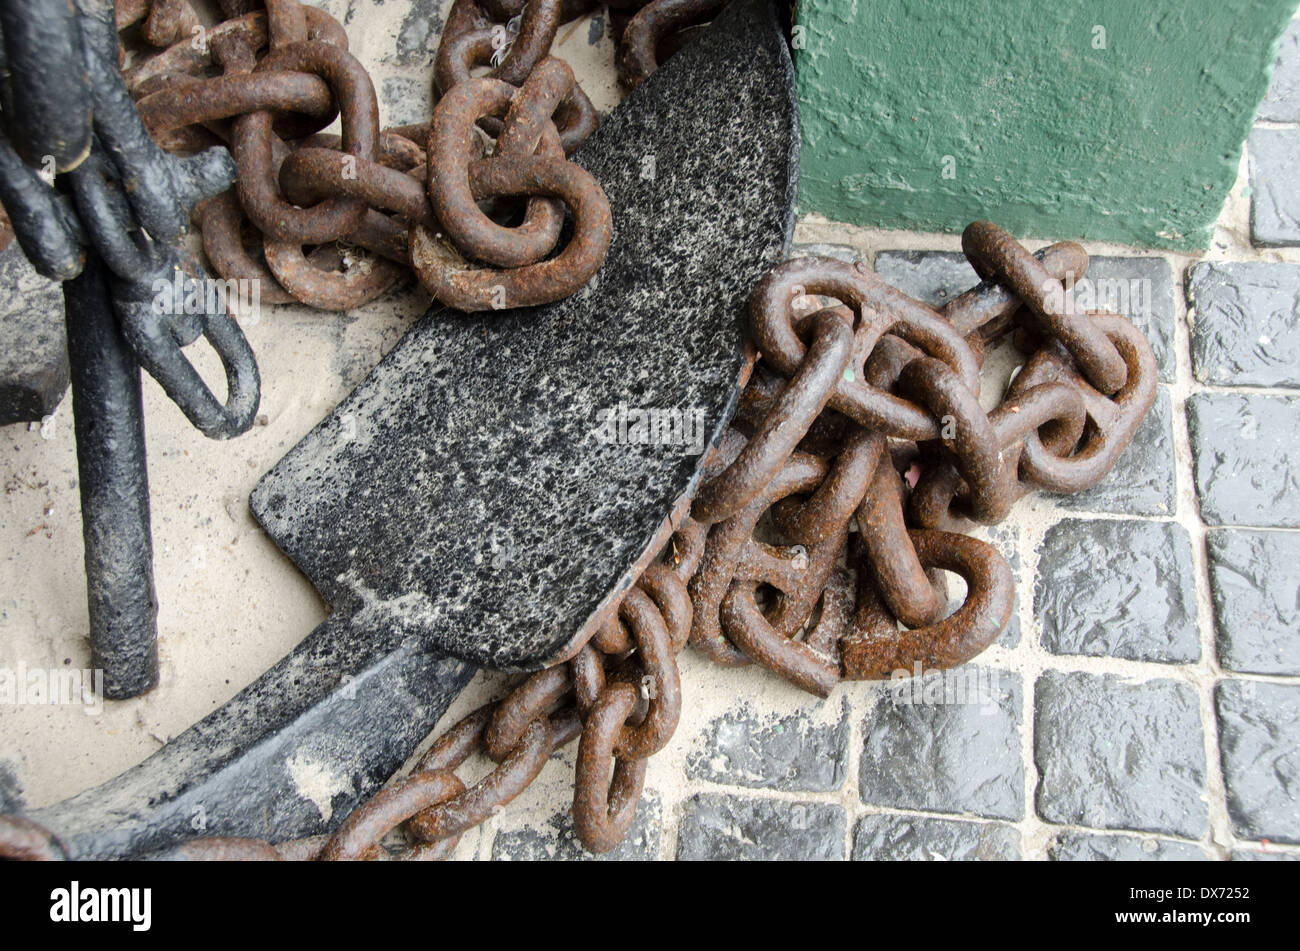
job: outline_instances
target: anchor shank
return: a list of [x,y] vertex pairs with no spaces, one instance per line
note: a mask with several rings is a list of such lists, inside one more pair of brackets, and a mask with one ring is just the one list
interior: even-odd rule
[[79,473],[93,666],[104,671],[104,695],[110,699],[126,699],[148,691],[158,682],[157,626],[140,367],[120,333],[111,305],[105,268],[98,256],[90,250],[83,273],[64,284],[67,336]]

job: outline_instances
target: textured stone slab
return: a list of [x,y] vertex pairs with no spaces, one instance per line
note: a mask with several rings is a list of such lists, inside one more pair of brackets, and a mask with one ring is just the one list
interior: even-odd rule
[[1036,795],[1037,812],[1047,821],[1060,824],[1167,833],[1198,839],[1208,829],[1203,742],[1198,699],[1190,684],[1161,679],[1131,684],[1113,675],[1049,672],[1041,676],[1036,685],[1034,755],[1040,777]]
[[1291,122],[1300,122],[1300,22],[1293,20],[1280,40],[1278,53],[1269,89],[1259,109],[1258,118],[1266,121]]
[[[1163,258],[1096,256],[1091,259],[1087,273],[1073,278],[1076,299],[1082,308],[1107,310],[1129,318],[1149,338],[1156,356],[1160,380],[1170,382],[1174,379],[1175,365],[1173,346],[1174,320],[1174,287],[1169,264]],[[979,278],[962,253],[951,252],[891,250],[877,253],[874,269],[885,281],[933,307],[939,308],[979,283]]]
[[68,386],[69,373],[63,315],[63,296],[59,285],[40,276],[31,266],[15,241],[0,254],[0,425],[40,420],[54,411]]
[[1300,852],[1291,852],[1269,851],[1250,849],[1238,849],[1231,854],[1231,861],[1238,862],[1296,861],[1300,861]]
[[1093,488],[1074,494],[1052,495],[1059,505],[1070,510],[1153,516],[1167,516],[1174,512],[1176,504],[1176,482],[1170,394],[1165,386],[1158,386],[1154,403],[1142,421],[1132,440],[1111,471]]
[[1292,246],[1300,243],[1300,130],[1257,128],[1249,136],[1247,145],[1251,194],[1251,241],[1257,246]]
[[[398,65],[416,67],[432,67],[444,25],[442,9],[446,5],[440,0],[410,0],[405,5],[407,10],[390,42],[384,46],[387,51],[383,62]],[[382,4],[385,0],[350,0],[348,11],[344,20],[345,25],[364,29],[367,19],[367,8],[374,4]]]
[[1229,814],[1238,838],[1300,843],[1300,686],[1225,680],[1216,688],[1216,704],[1220,736],[1220,746]]
[[[826,257],[852,264],[864,260],[863,255],[850,245],[834,243],[800,243],[792,245],[789,254],[790,258],[815,256]],[[819,307],[826,307],[833,306],[839,302],[832,298],[824,295],[812,295],[812,299]]]
[[385,126],[412,124],[427,122],[433,107],[431,84],[427,77],[390,76],[384,79],[379,90],[379,100]]
[[996,818],[1021,819],[1024,811],[1021,745],[1021,680],[1016,674],[984,666],[966,665],[955,670],[931,672],[918,679],[908,679],[881,685],[875,704],[862,723],[863,747],[859,770],[861,799],[866,803],[898,808],[951,813],[967,813]]
[[838,716],[829,722],[821,722],[825,717],[804,711],[785,716],[764,715],[745,705],[716,719],[699,734],[687,759],[686,772],[690,778],[743,787],[825,792],[841,788],[847,771],[849,729],[846,698],[840,705]]
[[1199,380],[1212,384],[1278,387],[1300,387],[1300,265],[1271,262],[1218,262],[1198,264],[1189,269],[1187,285],[1188,303],[1196,308],[1191,330],[1191,349],[1194,373]]
[[889,815],[867,815],[860,820],[855,831],[852,855],[854,861],[1011,861],[1020,859],[1020,838],[1017,830],[1001,823],[968,822],[921,817]]
[[1056,861],[1208,861],[1207,856],[1201,848],[1191,843],[1149,838],[1145,839],[1129,836],[1092,835],[1068,832],[1058,835],[1049,848],[1049,858]]
[[1300,527],[1300,440],[1300,398],[1234,393],[1200,393],[1189,397],[1186,406],[1194,458],[1195,479],[1202,517],[1207,524],[1277,527]]
[[1196,661],[1201,654],[1196,622],[1193,566],[1190,539],[1184,527],[1174,523],[1121,520],[1086,520],[1070,518],[1050,527],[1042,540],[1033,609],[1041,623],[1043,646],[1054,653],[1120,657],[1127,659],[1172,663]]
[[491,856],[493,860],[520,861],[565,861],[586,860],[619,861],[646,861],[655,859],[659,856],[662,824],[662,805],[657,796],[647,793],[638,805],[636,816],[624,839],[610,852],[594,855],[584,849],[574,830],[572,811],[568,806],[548,819],[544,827],[524,827],[498,832],[493,840]]
[[[753,286],[789,247],[797,169],[792,74],[786,43],[765,0],[742,0],[628,98],[574,158],[601,182],[610,200],[615,234],[605,265],[584,290],[547,307],[466,315],[437,310],[415,325],[372,374],[256,487],[250,503],[262,525],[335,607],[359,609],[416,627],[437,648],[480,665],[510,669],[542,667],[597,624],[665,541],[665,519],[699,482],[702,453],[719,438],[738,398],[746,304]],[[677,410],[687,423],[685,445],[647,445],[605,440],[603,421],[622,407]]]
[[1175,379],[1176,365],[1174,341],[1176,289],[1170,264],[1163,258],[1148,256],[1093,256],[1086,275],[1077,280],[1075,288],[1076,302],[1086,309],[1106,310],[1128,318],[1149,339],[1156,357],[1159,377],[1162,382],[1171,382]]
[[1225,669],[1250,673],[1300,675],[1300,535],[1286,532],[1256,532],[1213,529],[1207,536],[1211,589],[1214,605],[1218,659]]
[[843,860],[845,851],[846,817],[842,807],[828,804],[734,797],[717,794],[699,794],[684,802],[676,857],[681,860],[777,860],[786,861]]
[[963,254],[956,252],[901,250],[885,250],[876,254],[873,268],[883,280],[907,294],[935,308],[941,307],[949,301],[979,283],[980,279]]
[[21,812],[24,805],[24,798],[21,784],[18,778],[17,763],[9,759],[2,759],[0,763],[0,814]]
[[[1015,581],[1012,612],[1007,625],[994,643],[1009,649],[1017,646],[1021,638],[1021,626],[1019,612],[1022,581],[1022,563],[1020,555],[1020,531],[1014,524],[1004,523],[989,526],[977,525],[972,528],[973,537],[992,545],[1007,561]],[[954,574],[948,575],[950,613],[959,609],[966,599],[968,589],[964,580]]]

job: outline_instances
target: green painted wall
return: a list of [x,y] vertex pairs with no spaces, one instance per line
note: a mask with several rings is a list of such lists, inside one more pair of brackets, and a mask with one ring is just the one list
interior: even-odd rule
[[1280,34],[1297,4],[1292,0],[798,0],[795,39],[803,140],[800,209],[843,221],[886,228],[958,231],[969,221],[986,217],[1023,236],[1085,238],[1181,249],[1206,248],[1210,229],[1236,176],[1241,147],[1269,80]]

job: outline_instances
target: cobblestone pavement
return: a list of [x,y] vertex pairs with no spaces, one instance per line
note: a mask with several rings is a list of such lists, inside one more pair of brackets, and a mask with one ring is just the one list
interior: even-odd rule
[[[634,830],[611,858],[1008,859],[1300,859],[1300,367],[1300,25],[1294,24],[1232,195],[1202,258],[1090,243],[1092,291],[1143,327],[1158,355],[1161,379],[1156,405],[1114,473],[1095,489],[1073,497],[1033,496],[1019,503],[1006,523],[982,533],[1008,556],[1018,582],[1015,615],[999,642],[957,674],[895,684],[845,684],[823,703],[758,670],[723,670],[683,654],[683,719],[672,745],[652,760]],[[19,756],[0,755],[0,803],[38,805],[68,794],[66,769],[83,785],[112,776],[239,688],[231,657],[256,673],[319,621],[325,608],[246,515],[247,488],[374,365],[424,303],[406,290],[387,303],[341,318],[286,307],[267,316],[251,333],[264,365],[301,367],[295,374],[267,373],[266,426],[217,452],[183,426],[151,451],[166,667],[158,696],[109,710],[88,736],[52,721],[23,720]],[[6,502],[25,559],[40,545],[59,572],[44,571],[29,612],[23,583],[6,584],[0,619],[50,638],[50,663],[79,655],[81,595],[74,461],[68,442],[14,433],[11,463],[45,495],[16,486]],[[800,249],[868,260],[887,280],[937,305],[975,283],[955,236],[856,229],[810,218],[799,225]],[[461,859],[583,859],[570,822],[574,753],[555,756],[525,795],[461,841]],[[426,114],[429,37],[441,27],[438,0],[416,0],[402,21],[398,45],[376,69],[388,121],[408,121]],[[209,571],[178,574],[167,566],[220,530],[234,539],[209,553]],[[501,690],[505,677],[484,673],[448,713],[443,727]],[[333,12],[372,16],[378,0],[336,0]],[[376,62],[386,37],[357,36],[365,61]],[[167,406],[147,386],[151,420],[167,420]],[[241,579],[238,598],[213,581],[219,571]],[[41,750],[74,749],[55,762]]]
[[[689,661],[683,678],[686,695],[732,691],[738,698],[713,716],[685,713],[673,769],[651,769],[652,798],[619,858],[816,859],[1288,860],[1300,858],[1300,536],[1300,382],[1297,367],[1300,265],[1271,260],[1192,262],[1160,257],[1097,255],[1087,277],[1151,336],[1162,381],[1155,407],[1116,471],[1095,489],[1072,497],[1037,497],[1020,504],[1008,522],[984,533],[1009,556],[1019,584],[1017,614],[1002,639],[972,666],[899,684],[844,684],[825,705],[796,698],[761,672],[715,671]],[[960,254],[908,249],[875,253],[875,270],[902,289],[938,305],[975,282]],[[504,814],[490,849],[466,842],[460,854],[526,858],[576,855],[562,797],[545,823],[536,822],[540,797],[517,815]],[[820,242],[796,250],[852,258],[860,253],[855,244]],[[1224,244],[1231,256],[1262,257]]]
[[[1284,39],[1274,84],[1249,143],[1246,168],[1204,260],[1097,245],[1087,277],[1098,304],[1126,313],[1148,334],[1157,356],[1161,380],[1155,406],[1117,470],[1095,489],[1072,497],[1038,497],[1021,503],[1007,522],[985,534],[1009,556],[1018,579],[1018,613],[1000,642],[956,676],[930,675],[919,683],[842,685],[825,705],[798,698],[757,671],[716,672],[690,662],[683,676],[686,697],[728,690],[737,698],[711,713],[686,712],[670,767],[651,769],[652,799],[622,857],[751,859],[1078,860],[1294,860],[1300,858],[1300,483],[1300,255],[1300,129],[1300,20]],[[938,306],[976,281],[952,237],[861,230],[805,220],[798,252],[867,259],[891,283]],[[531,828],[547,791],[515,816],[504,815],[490,849],[466,842],[462,856],[525,857],[574,854],[562,797],[550,819]]]
[[[1235,261],[1096,255],[1088,278],[1151,336],[1162,381],[1155,407],[1117,470],[1096,488],[1074,497],[1034,497],[985,535],[1008,555],[1017,574],[1017,616],[998,644],[966,669],[899,684],[844,684],[825,705],[790,698],[785,687],[754,671],[711,672],[691,662],[683,676],[686,694],[730,689],[743,698],[713,717],[686,714],[679,736],[681,775],[653,769],[648,818],[618,857],[753,859],[1079,860],[1300,859],[1300,531],[1299,388],[1294,360],[1300,265],[1270,260]],[[879,250],[872,261],[882,277],[937,305],[975,283],[973,272],[956,252]],[[518,816],[505,815],[489,853],[495,858],[572,855],[572,833],[562,809],[530,829],[540,799]],[[796,251],[854,258],[861,250],[849,242],[805,244]],[[1225,239],[1227,255],[1261,258]],[[830,223],[805,232],[856,235]],[[885,242],[900,235],[875,232],[869,240]],[[462,855],[485,854],[467,843]]]

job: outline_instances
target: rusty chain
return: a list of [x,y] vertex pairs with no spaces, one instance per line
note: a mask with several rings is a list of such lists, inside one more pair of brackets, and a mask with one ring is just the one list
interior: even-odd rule
[[[573,816],[579,839],[592,852],[609,851],[622,840],[635,815],[649,756],[667,745],[681,712],[681,688],[675,655],[688,643],[722,666],[758,665],[823,698],[842,680],[881,679],[962,665],[1001,635],[1011,615],[1015,587],[1010,567],[996,548],[965,533],[974,522],[993,524],[1027,491],[1075,492],[1094,485],[1111,469],[1154,400],[1156,371],[1153,350],[1131,323],[1113,314],[1073,312],[1063,305],[1066,276],[1086,273],[1088,255],[1069,241],[1031,255],[999,227],[979,221],[965,230],[962,248],[984,282],[936,311],[884,283],[865,266],[816,257],[789,260],[767,275],[750,298],[750,325],[761,355],[728,432],[708,461],[703,485],[658,562],[651,565],[586,645],[569,661],[526,677],[504,700],[478,708],[437,739],[408,776],[392,782],[346,819],[334,835],[273,845],[254,839],[199,839],[177,846],[173,854],[194,859],[438,859],[450,856],[462,834],[492,816],[527,788],[553,752],[578,738]],[[985,412],[979,402],[983,353],[1006,337],[1033,347],[995,408]],[[56,840],[24,819],[0,817],[0,856],[57,859],[63,852]],[[469,788],[453,772],[477,751],[497,766]],[[944,571],[960,575],[968,592],[951,611]],[[391,851],[382,840],[401,827],[407,840]]]
[[[343,27],[325,12],[292,0],[219,0],[225,21],[206,29],[187,0],[116,0],[118,29],[138,26],[140,39],[162,50],[129,62],[123,74],[151,135],[167,150],[186,154],[222,142],[230,147],[239,171],[237,187],[194,210],[205,254],[222,279],[258,279],[266,303],[300,301],[326,310],[347,310],[380,297],[412,271],[436,300],[460,310],[481,311],[538,305],[564,298],[585,285],[602,263],[613,235],[609,206],[600,184],[568,158],[599,124],[596,110],[566,64],[549,54],[560,27],[599,6],[591,0],[454,0],[435,57],[433,86],[437,101],[431,123],[380,130],[374,87],[363,65],[350,54]],[[635,87],[725,4],[720,0],[624,0],[618,3],[619,69],[626,86]],[[318,134],[337,118],[342,136]]]

